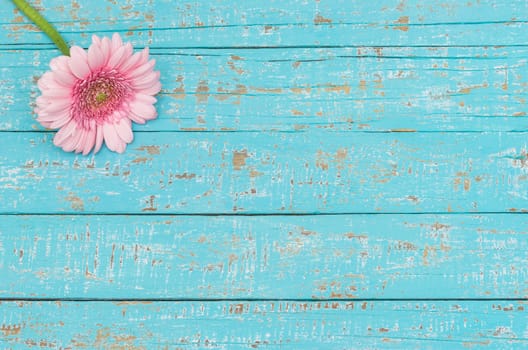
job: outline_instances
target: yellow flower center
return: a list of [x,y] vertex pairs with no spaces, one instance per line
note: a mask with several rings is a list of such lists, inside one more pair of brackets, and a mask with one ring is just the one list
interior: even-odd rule
[[108,98],[108,97],[107,93],[103,92],[98,92],[95,98],[97,104],[101,104],[105,102]]

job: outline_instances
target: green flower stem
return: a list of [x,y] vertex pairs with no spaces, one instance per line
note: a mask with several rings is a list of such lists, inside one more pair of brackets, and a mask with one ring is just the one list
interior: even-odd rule
[[28,19],[29,19],[39,27],[55,44],[60,51],[65,55],[69,56],[70,52],[70,49],[67,43],[51,23],[50,23],[32,6],[28,2],[24,0],[12,0],[19,10],[25,14]]

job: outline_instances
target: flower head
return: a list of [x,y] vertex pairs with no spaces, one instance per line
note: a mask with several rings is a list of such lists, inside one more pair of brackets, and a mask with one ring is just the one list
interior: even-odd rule
[[70,56],[59,56],[50,62],[51,71],[46,72],[37,82],[42,94],[36,101],[37,120],[46,128],[59,129],[54,138],[54,144],[66,151],[87,154],[93,150],[96,154],[104,142],[110,150],[122,153],[133,138],[131,121],[142,124],[148,120],[155,119],[157,114],[153,105],[156,101],[155,95],[160,91],[159,72],[154,70],[155,60],[149,60],[148,48],[134,54],[130,43],[123,43],[119,35],[115,33],[112,38],[92,36],[92,43],[87,52],[78,46],[71,46]]

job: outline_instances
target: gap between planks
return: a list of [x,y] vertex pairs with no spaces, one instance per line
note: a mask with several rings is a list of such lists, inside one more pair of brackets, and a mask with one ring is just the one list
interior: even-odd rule
[[14,297],[12,298],[0,298],[0,303],[3,302],[344,302],[342,303],[351,302],[474,302],[523,302],[528,301],[528,298],[26,298],[20,298]]
[[485,211],[465,212],[467,211],[453,212],[432,211],[424,212],[395,212],[391,211],[377,212],[324,212],[302,213],[250,213],[246,212],[242,213],[223,212],[215,213],[186,213],[182,212],[168,213],[119,213],[97,212],[62,212],[37,213],[19,212],[0,212],[0,217],[5,216],[19,216],[23,217],[36,216],[75,216],[79,217],[88,216],[115,216],[138,217],[182,217],[186,216],[193,217],[281,217],[328,216],[361,216],[374,215],[379,216],[388,215],[413,215],[417,216],[438,215],[469,215],[473,216],[494,215],[527,215],[528,211]]

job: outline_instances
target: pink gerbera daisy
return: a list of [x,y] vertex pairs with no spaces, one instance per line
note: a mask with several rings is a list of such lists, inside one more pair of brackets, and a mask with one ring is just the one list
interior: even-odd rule
[[61,56],[53,59],[50,63],[51,71],[46,72],[38,81],[38,86],[43,94],[36,99],[38,120],[45,128],[60,129],[53,139],[54,144],[69,152],[74,151],[86,155],[93,150],[96,154],[104,142],[110,150],[122,153],[133,138],[131,121],[142,124],[147,120],[155,119],[157,114],[153,105],[156,101],[155,95],[160,91],[159,72],[154,70],[155,60],[149,60],[148,48],[133,54],[133,49],[130,43],[124,44],[118,34],[114,34],[112,38],[92,36],[92,43],[87,52],[78,46],[71,46],[70,56]]

